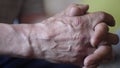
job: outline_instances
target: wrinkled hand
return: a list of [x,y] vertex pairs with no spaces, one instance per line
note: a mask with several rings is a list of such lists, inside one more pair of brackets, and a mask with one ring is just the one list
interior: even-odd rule
[[[102,26],[102,24],[98,24],[97,27],[94,28],[98,29],[98,31],[96,30],[96,33],[95,36],[92,37],[92,39],[91,39],[91,44],[93,44],[93,46],[98,46],[98,44],[100,44],[101,41],[106,41],[106,42],[104,42],[104,45],[106,44],[108,46],[112,44],[116,44],[118,42],[118,38],[117,35],[111,33],[108,33],[106,30],[104,30],[104,28],[101,27]],[[61,16],[81,16],[81,15],[85,15],[87,13],[87,10],[88,10],[89,6],[88,5],[82,5],[82,4],[73,4],[69,6],[65,11],[63,11],[61,14],[57,14]],[[96,54],[96,55],[93,54],[93,55],[88,56],[87,59],[85,59],[85,62],[84,62],[86,66],[84,67],[91,68],[92,67],[93,68],[93,67],[97,67],[100,62],[100,61],[106,61],[106,60],[109,61],[113,59],[112,49],[111,49],[111,46],[110,47],[111,50],[109,50],[109,48],[107,48],[105,52],[109,51],[109,54],[108,55],[106,55],[106,57],[104,57],[104,59],[100,59],[100,58],[103,58],[101,57],[102,56],[102,54],[101,54],[100,58],[98,56],[95,56],[98,55]],[[104,48],[105,48],[106,46],[103,47],[103,46],[100,46],[94,53],[98,53],[98,54],[104,51],[102,51],[103,48],[105,50]],[[105,23],[103,23],[103,27],[104,27]],[[108,27],[105,27],[105,29],[108,29]],[[98,26],[98,25],[101,25],[101,26]],[[90,58],[93,58],[93,59],[90,59]],[[110,44],[110,42],[112,43]],[[101,45],[103,45],[102,43]],[[92,60],[93,62],[91,62]],[[103,55],[103,56],[105,56]],[[94,58],[94,57],[96,57]],[[103,12],[104,13],[104,12]],[[108,18],[107,18],[108,19]],[[114,20],[114,19],[113,19]],[[111,25],[111,24],[110,24]],[[106,36],[107,36],[107,37]],[[111,52],[111,53],[110,52]],[[99,58],[99,59],[98,58]],[[96,59],[96,60],[95,60]],[[94,63],[95,63],[95,64]]]
[[[46,20],[45,20],[41,23],[35,24],[35,27],[33,32],[32,30],[32,35],[36,34],[37,42],[35,42],[41,47],[41,51],[39,52],[43,52],[43,54],[44,58],[52,62],[73,63],[72,64],[78,65],[80,66],[84,61],[84,68],[95,68],[99,63],[102,60],[112,52],[111,44],[116,44],[118,41],[118,37],[114,34],[109,33],[108,30],[108,25],[110,26],[114,26],[115,24],[114,20],[112,16],[104,12],[97,12],[86,14],[85,14],[88,8],[88,6],[87,6],[74,5],[70,7],[72,8],[71,10],[69,6],[69,8],[61,13],[54,16]],[[39,55],[37,52],[36,57],[37,55],[39,59]],[[44,31],[39,31],[39,29],[41,29]],[[93,48],[96,46],[97,46],[97,48]],[[40,46],[39,44],[43,43]],[[32,40],[34,40],[33,38]],[[39,28],[40,27],[42,28]]]

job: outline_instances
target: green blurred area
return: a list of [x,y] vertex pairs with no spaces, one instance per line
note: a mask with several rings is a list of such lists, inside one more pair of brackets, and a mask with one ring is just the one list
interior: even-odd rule
[[111,14],[115,19],[116,21],[116,26],[114,28],[110,28],[110,31],[113,32],[118,31],[116,30],[120,29],[119,27],[120,25],[120,0],[84,0],[83,2],[84,4],[88,4],[90,7],[89,12],[102,11],[104,11]]

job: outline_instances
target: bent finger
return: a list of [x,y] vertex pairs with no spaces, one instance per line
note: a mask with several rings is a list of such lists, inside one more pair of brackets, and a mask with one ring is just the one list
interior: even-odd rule
[[115,24],[115,20],[113,16],[107,13],[103,12],[99,11],[101,12],[95,12],[84,15],[84,17],[89,18],[87,19],[91,22],[89,23],[93,22],[92,26],[94,27],[98,24],[102,22],[104,22],[108,25],[110,26],[114,26]]
[[107,42],[111,44],[115,45],[119,42],[119,38],[118,35],[112,33],[108,33],[107,37],[106,38]]
[[96,49],[94,53],[85,58],[84,63],[85,66],[91,66],[89,65],[99,64],[107,55],[111,53],[112,49],[112,47],[107,45],[102,45],[100,46]]
[[92,46],[95,47],[98,45],[99,45],[100,42],[104,39],[105,39],[106,35],[107,37],[108,30],[108,26],[103,22],[101,23],[100,23],[97,25],[96,26],[94,30],[95,31],[93,35],[92,36],[91,40],[90,41]]

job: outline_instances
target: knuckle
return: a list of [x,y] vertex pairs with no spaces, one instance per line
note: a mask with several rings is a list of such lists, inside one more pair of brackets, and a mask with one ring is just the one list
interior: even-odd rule
[[99,23],[98,26],[98,28],[106,31],[106,32],[109,31],[108,25],[105,23]]
[[74,52],[76,53],[77,56],[81,50],[81,49],[80,45],[78,45],[74,48]]
[[74,25],[79,26],[80,24],[81,22],[82,24],[82,21],[80,17],[76,17],[75,20]]

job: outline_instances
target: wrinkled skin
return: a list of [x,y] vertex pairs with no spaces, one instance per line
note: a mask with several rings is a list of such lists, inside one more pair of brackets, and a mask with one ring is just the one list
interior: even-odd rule
[[[34,56],[38,58],[42,58],[48,60],[52,62],[61,63],[69,63],[74,64],[79,66],[83,64],[84,61],[84,68],[96,68],[103,59],[107,57],[111,57],[112,51],[111,44],[116,44],[118,41],[118,37],[114,34],[109,33],[108,30],[108,25],[112,26],[116,25],[112,16],[104,12],[97,12],[86,14],[85,14],[88,8],[89,7],[85,7],[81,9],[81,6],[77,5],[73,5],[72,8],[73,9],[70,13],[66,11],[68,11],[70,7],[66,10],[61,13],[54,16],[46,20],[45,20],[41,23],[34,24],[32,27],[30,35],[31,46],[33,47]],[[111,36],[113,40],[108,40],[111,39]],[[75,8],[76,7],[78,8]]]
[[74,64],[79,66],[83,66],[83,68],[96,68],[104,59],[106,60],[111,58],[112,56],[112,50],[111,45],[114,44],[118,43],[118,39],[117,35],[113,34],[108,32],[108,26],[114,26],[115,24],[113,17],[111,15],[104,12],[99,12],[89,13],[87,12],[88,6],[86,5],[82,5],[74,4],[70,6],[67,9],[60,13],[56,14],[56,15],[41,22],[34,24],[15,24],[11,25],[7,24],[0,24],[0,54],[3,55],[8,55],[16,57],[22,57],[35,58],[49,60],[47,61],[58,63],[69,63]]

